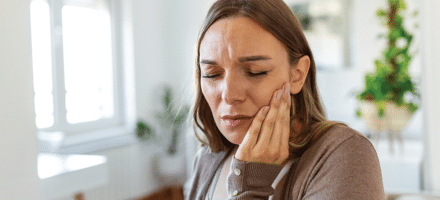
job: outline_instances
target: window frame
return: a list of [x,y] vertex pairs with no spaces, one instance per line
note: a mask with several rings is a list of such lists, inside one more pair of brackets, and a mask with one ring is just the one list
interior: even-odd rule
[[[100,119],[96,121],[71,124],[67,123],[67,114],[65,97],[66,93],[64,81],[63,36],[62,31],[62,9],[64,5],[82,6],[87,5],[87,0],[45,0],[49,6],[51,40],[53,95],[53,110],[54,123],[52,127],[38,129],[38,133],[40,140],[40,151],[44,152],[59,153],[85,153],[127,144],[137,141],[134,135],[135,119],[134,92],[134,81],[127,80],[134,80],[132,55],[133,57],[132,47],[124,44],[125,40],[132,40],[131,32],[125,33],[122,31],[122,27],[127,28],[127,24],[121,23],[132,23],[126,20],[128,12],[123,10],[129,6],[121,7],[121,3],[116,0],[103,0],[106,4],[110,15],[111,25],[113,82],[114,110],[114,117],[107,119]],[[61,135],[61,139],[53,140],[53,138],[60,138]]]

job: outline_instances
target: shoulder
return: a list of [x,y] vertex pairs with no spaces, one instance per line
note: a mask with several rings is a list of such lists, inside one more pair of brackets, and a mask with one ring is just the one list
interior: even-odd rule
[[[325,133],[313,144],[307,149],[301,157],[301,159],[309,160],[313,160],[312,165],[322,165],[324,164],[329,165],[334,164],[331,162],[353,162],[353,160],[359,160],[368,161],[378,163],[378,159],[376,151],[369,139],[362,134],[355,130],[347,126],[337,125],[329,129],[326,133]],[[352,167],[351,165],[346,167]]]
[[376,151],[370,141],[363,135],[350,127],[337,125],[328,130],[318,141],[309,147],[300,159],[298,166],[298,173],[302,174],[302,178],[308,180],[308,188],[306,193],[306,197],[333,197],[330,199],[376,199],[383,198],[383,186],[379,162]]
[[[316,167],[318,165],[322,165],[328,162],[330,162],[336,158],[344,157],[347,159],[349,159],[357,154],[364,154],[363,156],[367,157],[378,158],[375,150],[369,139],[357,131],[347,126],[339,125],[335,125],[324,133],[319,139],[310,146],[307,149],[302,155],[298,163],[300,167],[308,168],[312,167]],[[304,166],[300,165],[302,160],[303,164]]]
[[331,165],[335,164],[339,165],[342,164],[338,162],[350,163],[352,164],[344,166],[348,168],[365,167],[363,166],[357,166],[364,162],[374,163],[379,165],[379,162],[376,150],[372,144],[369,139],[362,134],[355,130],[347,126],[338,125],[328,130],[316,144],[312,145],[310,150],[314,151],[318,155],[314,155],[326,160],[322,160],[327,165]]
[[194,162],[194,169],[195,167],[198,163],[203,154],[205,154],[206,148],[206,146],[200,146],[197,151],[195,155],[194,154],[194,159],[193,164]]
[[194,168],[195,169],[200,163],[204,163],[203,161],[210,157],[211,152],[209,147],[205,145],[203,145],[199,147],[194,157],[194,162],[193,160]]
[[330,142],[334,142],[339,143],[352,138],[366,141],[370,141],[364,135],[353,129],[348,126],[340,125],[335,125],[335,126],[331,128],[324,134],[322,139],[325,141]]
[[369,139],[362,134],[355,130],[347,126],[340,125],[336,125],[331,128],[321,136],[321,137],[318,141],[311,145],[307,151],[312,151],[316,153],[318,152],[325,153],[331,153],[339,148],[346,148],[351,149],[351,148],[355,149],[360,147],[369,148],[374,151],[374,148]]
[[205,145],[203,145],[199,147],[195,155],[195,159],[198,159],[203,156],[207,154],[209,154],[209,148]]

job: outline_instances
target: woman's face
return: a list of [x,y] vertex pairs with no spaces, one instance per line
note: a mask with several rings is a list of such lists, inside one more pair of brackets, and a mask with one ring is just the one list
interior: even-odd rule
[[247,132],[254,117],[260,108],[269,104],[274,92],[282,87],[284,83],[290,82],[291,70],[286,49],[280,41],[254,21],[245,17],[235,17],[220,20],[214,23],[207,31],[200,45],[200,55],[201,85],[202,92],[213,114],[213,117],[217,126],[223,135],[231,142],[235,144],[241,144],[244,137]]

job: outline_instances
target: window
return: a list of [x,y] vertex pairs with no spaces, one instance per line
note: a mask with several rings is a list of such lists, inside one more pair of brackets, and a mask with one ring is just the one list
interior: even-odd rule
[[349,43],[350,23],[349,21],[351,0],[308,0],[302,1],[286,0],[286,2],[291,8],[298,18],[304,30],[304,33],[309,43],[311,49],[314,54],[315,63],[318,70],[339,70],[350,67],[350,56]]
[[36,124],[39,130],[49,132],[62,131],[66,136],[120,126],[124,124],[124,103],[121,98],[124,87],[121,83],[123,71],[119,59],[121,53],[115,50],[118,43],[115,12],[112,8],[112,2],[105,0],[33,0],[30,7],[31,11],[31,27],[35,100]]

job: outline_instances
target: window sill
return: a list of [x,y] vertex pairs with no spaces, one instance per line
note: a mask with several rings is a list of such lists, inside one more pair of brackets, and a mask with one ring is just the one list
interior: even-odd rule
[[104,156],[90,155],[68,155],[50,154],[40,153],[38,157],[38,173],[41,183],[42,199],[53,199],[67,196],[75,192],[95,187],[101,186],[106,184],[108,180],[108,169],[107,158]]
[[87,132],[70,136],[65,136],[65,134],[61,132],[39,132],[38,134],[40,149],[40,153],[72,154],[85,154],[104,150],[123,146],[133,144],[137,142],[135,135],[133,134],[134,130],[132,127],[126,126],[120,126],[111,128],[94,131]]

